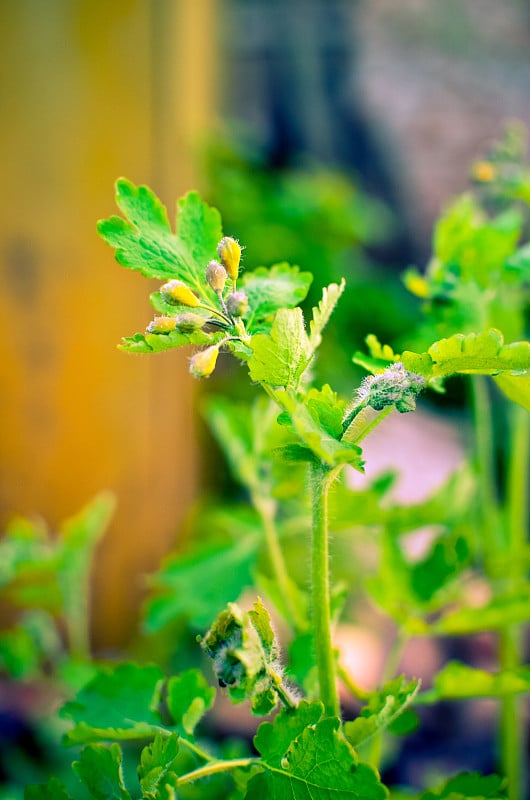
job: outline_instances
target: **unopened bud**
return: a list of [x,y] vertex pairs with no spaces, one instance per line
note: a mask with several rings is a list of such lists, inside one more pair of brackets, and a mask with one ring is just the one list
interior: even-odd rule
[[219,348],[216,344],[198,352],[191,358],[190,365],[190,373],[196,378],[209,377],[213,372],[215,368],[217,359],[219,352]]
[[206,269],[206,281],[209,285],[217,294],[221,293],[224,289],[227,278],[227,272],[224,266],[215,260],[211,260]]
[[425,386],[425,379],[421,376],[407,371],[401,362],[397,362],[387,368],[384,372],[365,378],[358,390],[358,399],[375,410],[380,411],[389,406],[394,405],[399,412],[404,413],[415,410],[416,405],[416,398]]
[[176,280],[171,280],[162,286],[160,291],[164,300],[169,303],[175,305],[183,305],[191,307],[195,307],[199,305],[199,300],[196,296],[184,282],[174,279]]
[[228,296],[226,300],[226,305],[228,313],[233,317],[240,317],[244,315],[248,308],[248,298],[244,291],[236,291]]
[[201,329],[206,324],[207,320],[206,318],[192,312],[188,312],[180,315],[175,318],[176,328],[179,332],[186,333],[190,333]]
[[159,316],[150,322],[146,329],[148,333],[168,333],[176,329],[176,320],[174,317],[164,316]]
[[241,256],[241,247],[237,241],[231,237],[223,237],[218,245],[218,254],[229,276],[232,280],[236,280],[238,276]]

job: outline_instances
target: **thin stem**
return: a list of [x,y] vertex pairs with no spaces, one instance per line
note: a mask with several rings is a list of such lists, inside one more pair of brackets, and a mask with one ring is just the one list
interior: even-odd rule
[[[508,540],[507,551],[509,570],[507,590],[515,595],[525,590],[525,564],[526,532],[528,528],[528,500],[527,491],[529,470],[530,416],[521,406],[512,405],[510,411],[510,445],[507,481],[506,515]],[[501,755],[504,772],[508,779],[508,800],[521,800],[526,782],[525,755],[527,734],[522,714],[522,704],[520,698],[514,695],[507,695],[502,701],[500,726],[501,730]],[[516,669],[522,663],[523,649],[521,625],[510,625],[501,630],[499,659],[502,670]]]
[[[397,632],[386,659],[381,679],[383,685],[390,680],[396,675],[404,648],[409,638],[408,634],[402,628]],[[378,733],[372,740],[368,761],[374,767],[378,770],[382,755],[383,733]]]
[[263,524],[267,549],[275,579],[285,604],[285,609],[289,619],[297,633],[306,628],[305,621],[293,592],[286,565],[285,559],[280,545],[279,538],[275,522],[275,504],[273,500],[260,497],[253,495],[252,501],[260,516]]
[[362,688],[354,679],[351,674],[344,665],[344,664],[339,661],[337,669],[337,674],[350,693],[359,700],[363,701],[368,699],[370,695],[370,692]]
[[328,506],[328,495],[330,486],[337,472],[328,468],[321,464],[312,464],[313,524],[312,559],[312,603],[313,625],[320,693],[320,698],[324,705],[326,713],[331,716],[339,716],[340,712],[336,680],[336,666],[331,635],[331,623],[329,561]]
[[212,775],[237,769],[243,767],[249,767],[259,762],[259,758],[254,757],[228,760],[211,760],[208,764],[178,778],[177,786],[181,786]]
[[499,523],[500,517],[497,487],[497,482],[495,477],[493,419],[488,385],[486,376],[476,375],[471,380],[471,392],[474,428],[478,486],[480,525],[482,533],[479,540],[482,544],[485,568],[487,573],[491,576],[496,573],[497,554],[502,547],[502,537]]
[[202,308],[208,311],[208,312],[217,316],[220,318],[230,326],[232,326],[232,322],[228,316],[219,311],[214,307],[204,303],[198,303],[198,307]]

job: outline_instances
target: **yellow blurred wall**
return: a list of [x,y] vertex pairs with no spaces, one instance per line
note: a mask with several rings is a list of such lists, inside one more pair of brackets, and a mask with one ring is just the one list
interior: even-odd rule
[[82,506],[97,491],[107,487],[117,493],[118,511],[110,532],[98,553],[94,599],[95,645],[106,647],[124,642],[133,627],[144,574],[154,569],[175,538],[178,524],[196,492],[196,459],[192,419],[192,390],[184,353],[167,353],[152,358],[127,356],[115,349],[120,337],[143,329],[152,315],[148,301],[149,283],[139,275],[116,266],[112,253],[95,234],[95,220],[115,212],[112,183],[119,174],[153,186],[173,212],[175,197],[195,185],[192,153],[197,135],[205,130],[213,112],[215,35],[214,0],[21,0],[1,4],[0,92],[2,172],[0,230],[0,516],[2,525],[12,512],[41,514],[53,525]]

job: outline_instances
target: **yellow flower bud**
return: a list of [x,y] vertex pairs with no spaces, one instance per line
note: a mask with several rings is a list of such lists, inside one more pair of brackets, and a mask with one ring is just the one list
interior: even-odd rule
[[188,312],[179,315],[175,318],[176,328],[179,332],[186,333],[190,333],[201,329],[206,324],[207,320],[206,318],[192,312]]
[[185,283],[179,280],[171,280],[163,285],[160,291],[165,301],[174,305],[183,305],[191,307],[195,307],[199,305],[199,300],[196,296]]
[[221,293],[224,289],[227,278],[227,272],[224,266],[215,260],[211,260],[206,269],[206,281],[209,285],[217,294]]
[[232,280],[236,280],[238,276],[241,256],[241,247],[237,241],[231,237],[225,237],[218,243],[218,254],[229,276]]
[[159,316],[150,322],[146,329],[148,333],[168,333],[176,329],[176,319],[172,317],[166,316]]
[[213,372],[215,368],[217,359],[219,352],[219,348],[216,344],[198,352],[191,358],[190,365],[190,373],[196,378],[209,377]]
[[479,182],[488,183],[494,180],[496,176],[496,171],[495,167],[491,162],[485,161],[480,161],[474,165],[473,172],[473,178]]

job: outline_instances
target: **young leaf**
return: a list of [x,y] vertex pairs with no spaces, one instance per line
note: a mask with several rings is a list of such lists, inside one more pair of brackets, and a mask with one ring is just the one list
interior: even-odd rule
[[392,724],[414,699],[419,689],[420,680],[407,680],[402,676],[387,683],[379,690],[372,693],[366,706],[362,708],[357,719],[344,723],[344,734],[354,748],[368,741],[380,732]]
[[258,334],[252,337],[250,344],[252,355],[248,361],[249,373],[252,381],[264,383],[270,386],[285,387],[296,390],[300,377],[307,365],[310,355],[308,338],[304,326],[302,311],[298,308],[292,309],[280,309],[275,318],[270,334]]
[[216,690],[209,686],[201,673],[195,669],[191,669],[169,679],[167,685],[167,696],[166,701],[168,709],[173,719],[174,724],[186,734],[192,735],[197,724],[214,702]]
[[321,343],[322,338],[321,334],[329,319],[345,287],[345,282],[343,278],[340,285],[333,283],[323,289],[322,298],[317,307],[313,308],[313,318],[309,324],[310,329],[309,342],[312,354],[314,353]]
[[335,438],[328,429],[337,430],[337,403],[329,398],[324,401],[324,394],[317,395],[313,394],[310,398],[314,401],[312,408],[294,397],[284,390],[276,390],[274,396],[278,403],[288,413],[292,428],[301,443],[310,449],[316,458],[329,466],[333,466],[343,463],[350,464],[360,471],[363,471],[362,451],[357,445]]
[[511,694],[526,693],[530,692],[530,665],[497,673],[490,673],[483,670],[473,668],[459,662],[454,661],[448,663],[434,678],[433,688],[419,696],[418,702],[427,703],[436,702],[443,699],[473,698],[480,697],[504,697]]
[[420,800],[503,800],[506,796],[506,784],[505,779],[495,775],[484,776],[474,771],[474,773],[464,773],[452,778],[435,790],[429,790],[421,794]]
[[72,800],[63,783],[55,777],[51,777],[46,784],[31,784],[25,787],[24,792],[24,800]]
[[177,777],[175,771],[179,750],[179,738],[176,734],[166,737],[158,734],[150,745],[142,749],[138,771],[139,780],[145,798],[159,798],[158,790],[164,783],[176,784]]
[[125,786],[123,778],[121,748],[116,742],[109,747],[99,744],[89,745],[81,751],[80,760],[73,763],[73,769],[88,789],[93,800],[131,800],[131,796]]
[[209,260],[215,258],[217,242],[223,237],[219,213],[205,204],[196,192],[191,192],[179,201],[178,234],[172,233],[164,206],[152,191],[144,186],[137,186],[125,179],[119,179],[116,185],[116,201],[127,220],[114,216],[98,223],[98,232],[106,242],[116,249],[116,259],[120,265],[141,271],[146,277],[162,279],[178,278],[192,285],[201,294],[205,295],[204,271]]
[[142,738],[151,735],[153,726],[161,726],[161,720],[156,708],[160,700],[159,691],[163,676],[161,670],[155,665],[142,666],[131,663],[119,665],[112,670],[102,668],[95,676],[76,696],[74,700],[65,704],[61,710],[61,716],[76,723],[74,728],[65,735],[66,744],[82,743],[101,740]]
[[247,296],[249,308],[246,318],[249,329],[252,330],[252,325],[282,308],[293,308],[303,302],[306,296],[313,278],[311,273],[299,271],[298,267],[292,267],[286,263],[281,263],[273,266],[269,269],[261,267],[249,273],[244,273],[241,282],[241,286]]
[[213,661],[216,675],[220,685],[227,687],[231,698],[234,702],[240,702],[246,699],[251,701],[253,713],[260,715],[268,714],[278,702],[277,688],[280,681],[277,659],[279,650],[276,639],[271,627],[269,614],[258,598],[251,612],[244,612],[235,604],[231,603],[219,616],[202,641],[203,648]]
[[220,331],[212,332],[207,332],[202,330],[198,330],[188,333],[184,333],[174,330],[167,333],[138,333],[131,337],[124,337],[118,347],[123,351],[136,354],[147,354],[161,352],[179,347],[193,345],[197,346],[214,344],[224,338],[224,333]]
[[340,723],[338,719],[330,717],[306,727],[290,744],[278,763],[278,750],[274,749],[270,763],[267,754],[263,758],[265,770],[253,778],[248,785],[247,799],[266,797],[270,800],[326,800],[335,795],[343,800],[385,800],[387,792],[374,769],[366,764],[359,763],[354,750],[340,732]]

